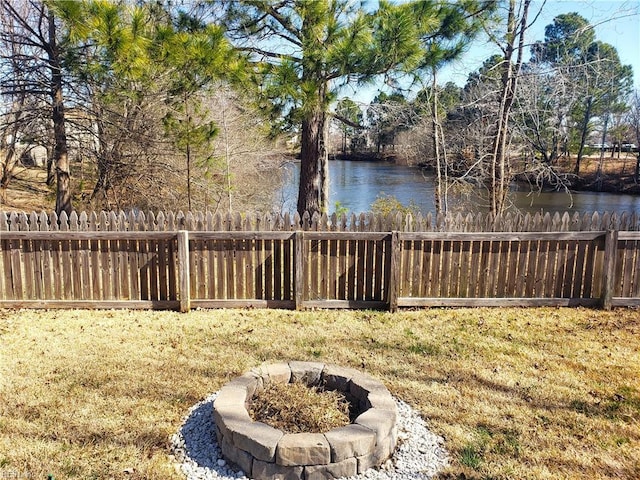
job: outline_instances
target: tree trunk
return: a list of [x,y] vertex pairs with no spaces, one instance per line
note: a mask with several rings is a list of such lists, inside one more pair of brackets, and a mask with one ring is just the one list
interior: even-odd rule
[[[601,147],[600,153],[597,171],[596,179],[597,187],[598,191],[601,191],[602,187],[602,172],[604,159],[604,155],[605,149]],[[601,143],[603,146],[606,138],[609,118],[609,114],[607,113],[604,120],[604,125]]]
[[54,16],[49,10],[48,14],[49,32],[48,59],[51,72],[52,117],[55,143],[53,159],[56,166],[57,189],[55,210],[58,215],[64,211],[69,214],[73,211],[70,189],[70,171],[65,124],[65,114],[64,110],[62,76],[60,54],[57,43],[55,21]]
[[[502,214],[504,210],[510,177],[507,173],[508,168],[507,161],[507,141],[509,137],[509,119],[516,92],[518,80],[523,58],[525,30],[526,32],[528,11],[531,0],[525,0],[521,18],[516,24],[515,10],[516,12],[515,0],[510,0],[507,27],[507,41],[504,58],[501,98],[496,131],[493,139],[491,181],[490,187],[491,201],[490,208],[492,214],[497,215]],[[514,51],[517,51],[516,65],[512,65],[512,59]],[[514,49],[517,38],[518,46]]]
[[438,133],[439,124],[438,113],[437,81],[436,78],[436,69],[432,67],[432,84],[431,88],[432,102],[432,143],[433,141],[432,152],[436,165],[436,178],[437,180],[435,192],[435,202],[436,213],[445,213],[442,186],[442,169],[439,145],[440,140]]
[[316,108],[306,116],[302,123],[301,140],[301,167],[297,209],[301,217],[306,211],[311,215],[322,210],[321,190],[323,190],[323,175],[326,179],[327,174],[323,172],[328,162],[328,156],[325,144],[326,122],[326,113],[320,108]]
[[586,139],[588,131],[588,124],[591,114],[593,99],[590,95],[587,99],[587,103],[584,117],[583,122],[581,129],[581,139],[577,156],[574,172],[577,176],[580,172],[580,166],[582,158],[584,146]]

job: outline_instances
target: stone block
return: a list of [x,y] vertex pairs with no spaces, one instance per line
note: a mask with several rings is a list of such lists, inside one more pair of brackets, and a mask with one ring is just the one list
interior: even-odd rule
[[359,372],[355,370],[347,368],[335,366],[336,365],[326,365],[322,372],[321,378],[328,390],[336,390],[344,392],[349,392],[349,383],[351,378],[355,375],[359,374]]
[[377,444],[373,456],[373,458],[376,465],[381,465],[384,461],[390,457],[393,450],[390,449],[390,445],[388,440],[383,440],[378,446]]
[[219,445],[221,444],[223,440],[223,436],[222,432],[218,426],[218,425],[214,423],[214,432],[216,440]]
[[351,477],[357,475],[357,462],[356,458],[350,458],[343,461],[326,465],[305,466],[304,473],[305,480],[330,480],[345,477]]
[[365,402],[369,394],[375,392],[381,394],[388,394],[388,391],[382,383],[367,375],[358,372],[358,375],[353,375],[350,381],[349,390],[351,394],[361,402]]
[[319,384],[321,380],[321,375],[325,365],[320,362],[309,362],[291,361],[289,364],[291,371],[291,382],[301,381],[310,386],[315,386]]
[[357,417],[354,422],[356,424],[361,425],[376,432],[377,439],[386,438],[391,434],[396,424],[397,416],[397,412],[395,411],[372,408],[366,411]]
[[255,392],[263,387],[262,378],[256,374],[252,372],[248,372],[235,378],[226,384],[222,389],[229,387],[246,389],[247,399],[250,399],[255,393]]
[[374,391],[367,395],[364,407],[366,409],[373,408],[392,411],[397,413],[397,404],[396,402],[388,391],[383,392],[379,391]]
[[214,401],[213,415],[215,424],[220,430],[223,436],[231,437],[232,433],[231,432],[236,429],[238,425],[253,422],[243,405],[217,405]]
[[373,455],[374,459],[376,465],[380,465],[392,455],[395,449],[397,440],[397,436],[394,432],[387,437],[382,439],[378,439]]
[[289,383],[291,378],[291,369],[287,363],[279,363],[275,364],[264,364],[250,372],[251,373],[258,376],[262,379],[264,386],[265,386],[272,381],[276,383]]
[[376,442],[375,431],[360,425],[351,424],[344,427],[336,428],[324,434],[330,444],[331,454],[331,461],[334,463],[340,462],[348,458],[362,456],[374,450]]
[[362,474],[368,470],[377,466],[374,455],[375,454],[372,453],[362,456],[356,458],[357,462],[357,473]]
[[253,457],[247,452],[237,448],[225,439],[224,439],[220,445],[222,453],[225,458],[243,471],[249,476],[251,475],[253,461],[254,461]]
[[244,408],[249,397],[247,387],[233,386],[228,384],[220,389],[216,398],[214,401],[214,408],[221,405],[228,406],[240,406]]
[[297,434],[285,434],[279,442],[276,454],[276,463],[282,465],[288,466],[295,465],[322,465],[331,463],[331,453],[329,443],[323,434],[299,433]]
[[284,466],[273,463],[266,462],[258,460],[254,460],[251,475],[252,478],[258,480],[298,480],[302,479],[304,467],[300,466]]
[[232,436],[232,443],[238,448],[250,453],[254,458],[268,462],[274,462],[276,450],[280,440],[283,436],[283,432],[261,422],[245,422],[233,425]]

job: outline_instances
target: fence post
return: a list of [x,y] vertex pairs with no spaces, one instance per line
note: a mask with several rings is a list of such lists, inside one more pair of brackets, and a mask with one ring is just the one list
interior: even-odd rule
[[390,276],[388,282],[388,292],[389,310],[392,312],[396,312],[398,308],[398,290],[400,274],[399,270],[400,268],[400,244],[398,231],[392,231],[391,236],[391,244],[390,249],[391,253],[390,262]]
[[616,266],[616,252],[618,240],[618,230],[609,230],[606,232],[605,241],[603,275],[603,287],[601,300],[602,306],[605,310],[611,310]]
[[190,311],[190,278],[189,255],[189,244],[188,231],[184,230],[177,231],[178,249],[177,254],[179,282],[180,312],[184,313]]
[[304,270],[304,231],[296,231],[294,235],[294,287],[295,309],[298,310],[302,310],[303,306],[304,279],[307,273]]

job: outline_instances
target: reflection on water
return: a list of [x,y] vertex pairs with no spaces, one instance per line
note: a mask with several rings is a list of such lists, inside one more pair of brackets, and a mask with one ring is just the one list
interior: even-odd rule
[[[413,202],[422,212],[434,212],[434,180],[432,174],[415,167],[399,166],[384,162],[346,161],[337,160],[329,162],[330,178],[330,212],[335,211],[336,203],[352,212],[357,213],[369,211],[376,198],[387,195],[396,197],[402,204],[407,205]],[[590,192],[576,192],[569,194],[562,192],[530,192],[524,187],[514,187],[509,198],[513,208],[533,213],[541,211],[580,212],[640,212],[640,196]],[[456,192],[449,195],[449,206],[451,210],[463,213],[486,210],[478,196],[472,190],[463,194]],[[295,212],[299,169],[299,163],[291,163],[286,166],[288,170],[288,179],[281,196],[286,200],[282,211]]]

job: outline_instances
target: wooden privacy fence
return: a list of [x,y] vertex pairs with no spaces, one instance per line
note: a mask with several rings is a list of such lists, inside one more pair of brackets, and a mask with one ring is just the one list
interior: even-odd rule
[[[45,215],[0,214],[0,307],[165,308],[187,310],[198,307],[359,308],[388,308],[429,306],[526,305],[601,305],[606,308],[640,304],[640,238],[637,217],[612,216],[535,216],[508,222],[509,226],[537,224],[540,230],[554,224],[566,227],[564,231],[527,231],[475,232],[468,225],[482,226],[485,220],[464,218],[458,231],[435,231],[438,222],[428,231],[415,231],[417,220],[399,217],[388,218],[358,217],[348,219],[306,218],[249,218],[210,216],[95,214],[56,218]],[[395,222],[396,229],[389,231],[369,231]],[[612,229],[622,223],[630,230]]]

